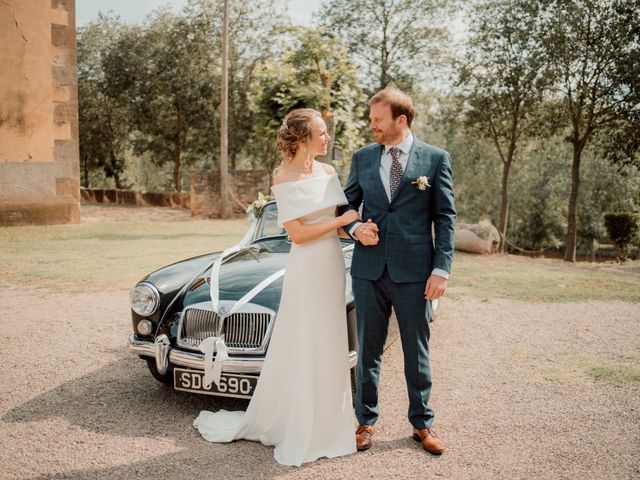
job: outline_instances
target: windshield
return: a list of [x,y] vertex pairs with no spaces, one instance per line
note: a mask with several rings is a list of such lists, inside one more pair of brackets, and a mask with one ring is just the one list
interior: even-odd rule
[[258,223],[255,235],[255,239],[264,237],[281,236],[286,235],[286,232],[284,228],[277,225],[277,217],[278,215],[276,203],[272,203],[265,206],[261,213]]

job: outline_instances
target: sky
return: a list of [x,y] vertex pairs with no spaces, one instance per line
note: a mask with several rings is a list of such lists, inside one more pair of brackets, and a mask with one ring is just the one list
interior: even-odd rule
[[[162,6],[169,6],[174,12],[179,12],[188,0],[76,0],[76,15],[77,25],[80,26],[92,20],[97,18],[99,12],[105,13],[110,10],[124,21],[128,23],[141,23],[150,12]],[[321,4],[323,0],[288,0],[289,12],[294,22],[305,25],[310,24],[312,14]]]

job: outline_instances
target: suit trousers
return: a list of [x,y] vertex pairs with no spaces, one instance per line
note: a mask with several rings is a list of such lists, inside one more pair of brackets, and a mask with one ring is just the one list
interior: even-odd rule
[[392,306],[396,314],[401,338],[404,360],[404,370],[409,399],[408,420],[415,428],[422,429],[433,426],[434,413],[428,404],[432,384],[429,360],[429,309],[423,293],[427,282],[411,283],[397,283],[392,280],[386,267],[382,276],[376,280],[353,277],[352,283],[356,306],[359,355],[357,369],[356,416],[360,424],[374,425],[379,415],[378,400],[379,374],[382,354],[387,335]]

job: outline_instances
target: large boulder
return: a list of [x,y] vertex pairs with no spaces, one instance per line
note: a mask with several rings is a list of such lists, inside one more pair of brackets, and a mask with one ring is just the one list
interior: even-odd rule
[[455,245],[456,250],[462,251],[470,253],[487,254],[496,253],[500,239],[498,230],[491,224],[487,222],[482,222],[477,224],[468,224],[460,223],[456,224]]

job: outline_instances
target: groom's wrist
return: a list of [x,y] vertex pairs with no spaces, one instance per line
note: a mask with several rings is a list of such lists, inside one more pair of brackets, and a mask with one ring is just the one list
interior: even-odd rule
[[436,268],[434,268],[431,273],[431,275],[435,275],[445,278],[443,279],[448,279],[449,277],[449,272],[446,271],[442,269]]
[[355,232],[357,229],[362,223],[363,222],[354,222],[351,227],[348,231],[349,235],[356,241],[358,241],[357,237],[355,236]]

